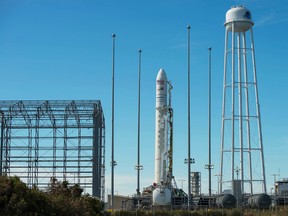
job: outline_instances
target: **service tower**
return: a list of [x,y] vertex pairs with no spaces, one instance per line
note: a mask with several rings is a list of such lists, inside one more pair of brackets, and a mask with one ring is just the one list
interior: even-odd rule
[[254,42],[253,35],[253,23],[250,11],[242,6],[235,6],[226,12],[226,21],[224,25],[226,29],[225,34],[224,70],[223,91],[222,116],[221,141],[220,188],[220,192],[231,191],[238,201],[243,193],[266,193],[266,184],[261,123],[260,108],[258,96]]

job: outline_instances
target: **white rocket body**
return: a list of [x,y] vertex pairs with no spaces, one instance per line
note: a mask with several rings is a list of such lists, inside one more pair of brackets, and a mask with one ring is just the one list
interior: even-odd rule
[[161,184],[166,178],[166,161],[165,157],[167,140],[167,132],[168,128],[167,121],[167,77],[165,71],[161,68],[158,73],[157,75],[156,82],[156,101],[155,136],[155,179],[154,183],[157,185]]
[[167,77],[165,71],[161,68],[157,74],[156,83],[156,116],[155,121],[156,119],[155,126],[155,177],[153,195],[152,197],[153,201],[153,205],[166,206],[171,204],[171,191],[170,187],[167,183],[167,168],[166,166],[168,158],[168,115],[167,110],[168,112],[167,105]]

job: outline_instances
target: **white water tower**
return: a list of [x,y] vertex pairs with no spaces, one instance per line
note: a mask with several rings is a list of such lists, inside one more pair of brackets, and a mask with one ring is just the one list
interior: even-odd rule
[[[224,25],[226,29],[225,34],[224,70],[223,91],[221,140],[220,189],[220,193],[230,188],[233,194],[254,193],[266,193],[266,187],[265,170],[263,149],[261,123],[260,108],[258,96],[254,42],[253,35],[253,23],[250,11],[242,6],[235,6],[226,12],[226,21]],[[234,187],[235,183],[240,183],[239,187]]]

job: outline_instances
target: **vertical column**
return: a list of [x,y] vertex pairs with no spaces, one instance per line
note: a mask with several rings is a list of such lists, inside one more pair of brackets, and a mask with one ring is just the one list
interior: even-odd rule
[[265,166],[264,161],[263,145],[262,138],[262,128],[261,124],[260,107],[258,95],[257,77],[256,70],[255,52],[254,45],[253,30],[251,26],[250,30],[251,36],[251,46],[252,56],[253,72],[255,87],[254,85],[256,104],[256,114],[258,118],[257,117],[258,132],[258,136],[260,148],[260,154],[262,166],[262,174],[263,184],[262,188],[264,193],[267,193],[266,184]]
[[247,60],[246,38],[246,34],[243,33],[242,35],[243,45],[243,51],[242,56],[243,54],[244,76],[244,85],[245,105],[245,113],[246,119],[245,117],[246,123],[246,135],[247,145],[248,151],[247,149],[248,157],[248,167],[249,177],[250,193],[253,194],[253,186],[252,182],[253,178],[252,173],[252,166],[251,147],[250,128],[250,117],[249,98],[249,94],[248,87],[249,89],[248,79]]
[[187,27],[188,31],[188,107],[187,105],[188,111],[188,117],[187,115],[188,123],[188,138],[187,143],[188,141],[188,148],[187,146],[188,152],[187,160],[188,170],[188,211],[190,210],[191,198],[191,161],[191,145],[190,128],[190,111],[191,113],[190,104],[190,29],[191,29],[190,25]]
[[80,184],[81,168],[81,128],[79,123],[78,125],[78,168],[77,179],[77,183]]
[[99,127],[98,116],[96,110],[94,110],[93,115],[93,173],[92,182],[93,180],[92,189],[92,195],[98,197],[100,197],[100,191],[99,193],[100,187],[100,182],[101,178],[99,174],[101,174],[101,169],[99,169],[101,161],[101,158],[99,157],[100,153],[99,152],[99,147],[101,150],[101,146],[99,140],[100,138],[101,140],[101,136],[99,136]]
[[235,161],[235,22],[233,22],[232,25],[232,77],[232,99],[231,97],[232,103],[231,117],[232,123],[232,129],[231,131],[232,138],[231,161],[231,180],[233,181],[235,180],[234,175]]
[[141,55],[142,51],[143,50],[139,49],[139,53],[138,70],[138,103],[137,124],[137,164],[135,167],[137,171],[137,187],[136,189],[137,195],[140,195],[140,172],[141,168],[143,168],[140,164],[140,124],[141,126],[140,122],[141,118],[140,117],[140,112],[141,90]]
[[241,44],[240,34],[246,34],[243,32],[244,33],[239,32],[237,35],[238,49],[238,108],[239,106],[238,114],[239,118],[238,120],[239,132],[238,136],[239,136],[240,157],[240,171],[241,187],[243,192],[244,190],[244,169],[243,162],[244,164],[243,157],[243,136],[242,117],[243,119],[242,112],[242,70],[241,51],[242,53]]
[[11,151],[10,153],[11,148],[10,150],[11,144],[11,134],[12,118],[12,111],[13,110],[9,109],[9,113],[6,132],[6,137],[5,142],[6,140],[5,147],[5,168],[4,166],[5,172],[5,176],[10,175],[10,155]]
[[112,34],[112,42],[113,40],[112,47],[112,118],[111,125],[112,123],[111,136],[111,207],[113,211],[114,209],[114,170],[116,163],[114,157],[114,107],[114,95],[115,73],[115,42],[116,34]]
[[31,128],[32,124],[30,119],[29,121],[29,124],[27,124],[28,128],[28,170],[27,181],[28,187],[32,188],[32,181],[33,177],[32,172],[32,138],[33,140],[32,135],[32,126]]
[[57,151],[56,153],[57,149],[57,134],[56,121],[53,117],[52,123],[53,131],[53,178],[56,178],[56,163],[57,157],[56,159]]
[[100,140],[101,146],[101,200],[104,201],[105,199],[105,125],[103,113],[101,108],[101,128],[100,132],[101,136]]
[[229,37],[228,30],[226,27],[225,37],[225,41],[224,60],[224,67],[223,86],[223,92],[222,111],[222,116],[221,135],[221,149],[220,168],[219,185],[220,193],[222,193],[223,187],[223,166],[224,154],[225,142],[224,144],[225,136],[225,127],[226,115],[225,117],[226,109],[226,100],[227,82],[227,57],[229,52],[228,49],[228,45]]
[[4,137],[5,123],[5,119],[4,112],[1,112],[2,115],[1,120],[1,142],[0,157],[0,176],[4,175],[3,174],[3,154],[4,148],[3,150],[4,146]]
[[40,111],[38,107],[37,111],[35,125],[36,123],[35,132],[35,142],[34,151],[35,155],[34,166],[34,183],[37,187],[38,185],[38,167],[39,151],[39,134],[40,118]]
[[66,181],[67,173],[67,139],[68,141],[67,134],[67,122],[68,116],[67,111],[65,108],[64,119],[64,138],[63,159],[63,181]]

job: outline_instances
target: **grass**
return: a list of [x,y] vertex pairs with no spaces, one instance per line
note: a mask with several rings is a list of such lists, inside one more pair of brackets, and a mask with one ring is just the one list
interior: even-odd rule
[[139,211],[135,212],[129,211],[118,211],[112,212],[105,214],[108,216],[288,216],[288,207],[276,207],[278,208],[273,208],[265,210],[249,209],[206,209],[191,211],[178,210],[166,211]]

